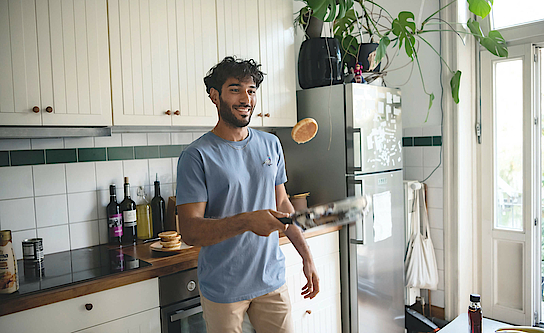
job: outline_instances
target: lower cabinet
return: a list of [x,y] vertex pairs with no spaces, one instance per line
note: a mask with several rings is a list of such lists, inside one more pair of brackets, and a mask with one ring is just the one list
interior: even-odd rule
[[73,332],[76,333],[97,333],[112,332],[135,333],[161,333],[160,314],[160,310],[156,308],[109,322],[86,329]]
[[302,287],[307,283],[304,275],[302,261],[297,251],[291,243],[280,246],[286,258],[286,278],[292,306],[292,314],[296,333],[341,333],[341,314],[339,237],[338,232],[333,232],[307,239],[320,280],[320,291],[314,299],[304,299],[301,295]]
[[[124,327],[122,332],[160,332],[159,296],[158,287],[158,278],[147,280],[51,304],[0,317],[0,325],[2,333],[38,332],[47,333],[69,333],[84,330],[84,332],[119,332],[116,327]],[[126,327],[131,327],[128,331]]]

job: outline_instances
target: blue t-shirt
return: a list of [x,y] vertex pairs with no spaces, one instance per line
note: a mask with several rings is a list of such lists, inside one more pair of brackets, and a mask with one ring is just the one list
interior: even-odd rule
[[[206,202],[205,218],[223,218],[246,212],[264,209],[276,209],[275,186],[287,182],[282,148],[278,138],[271,134],[249,128],[249,136],[244,141],[234,142],[225,140],[210,132],[203,135],[183,151],[178,161],[177,182],[177,205],[198,202]],[[277,230],[267,237],[258,236],[252,232],[246,232],[210,246],[201,247],[198,262],[198,273],[200,290],[204,297],[216,303],[230,303],[254,298],[270,292],[282,286],[285,282],[285,269],[284,256],[279,247]]]

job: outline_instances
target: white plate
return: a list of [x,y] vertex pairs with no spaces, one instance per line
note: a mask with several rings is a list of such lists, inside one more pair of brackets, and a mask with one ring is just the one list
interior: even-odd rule
[[193,247],[186,244],[182,241],[181,240],[181,245],[178,249],[178,247],[174,248],[164,248],[161,243],[162,242],[158,241],[151,244],[150,247],[152,250],[160,252],[177,252]]

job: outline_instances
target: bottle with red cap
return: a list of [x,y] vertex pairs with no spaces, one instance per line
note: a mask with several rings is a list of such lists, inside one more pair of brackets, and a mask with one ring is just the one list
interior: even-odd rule
[[479,294],[470,294],[470,304],[468,309],[469,329],[469,333],[482,333],[482,311],[480,302],[481,298]]

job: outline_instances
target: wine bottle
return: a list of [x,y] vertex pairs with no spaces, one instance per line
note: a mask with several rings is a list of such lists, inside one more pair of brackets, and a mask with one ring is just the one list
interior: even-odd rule
[[122,241],[124,244],[135,243],[137,238],[137,224],[136,205],[134,201],[130,198],[130,188],[129,181],[128,177],[124,177],[124,198],[120,205],[120,207],[123,217],[123,230]]
[[160,195],[160,183],[158,179],[158,173],[156,176],[156,180],[154,183],[154,196],[151,202],[151,208],[154,237],[158,237],[159,233],[165,230],[164,224],[165,216],[165,203],[164,199]]
[[112,184],[110,187],[110,201],[106,208],[107,212],[108,219],[109,243],[117,245],[121,244],[121,241],[123,233],[123,221],[120,206],[117,202],[116,195],[116,185]]
[[140,186],[137,192],[138,200],[136,200],[140,203],[136,206],[137,218],[137,238],[143,240],[152,238],[153,233],[152,226],[152,222],[150,205],[146,197],[147,197],[144,187]]

